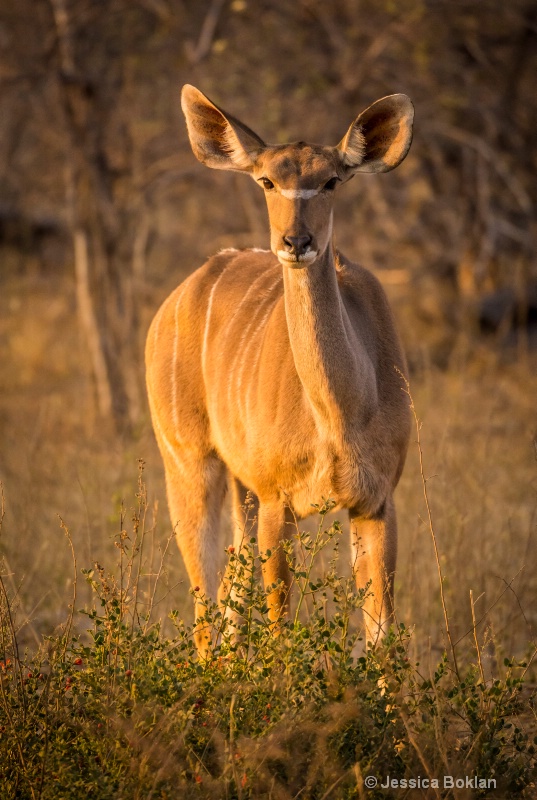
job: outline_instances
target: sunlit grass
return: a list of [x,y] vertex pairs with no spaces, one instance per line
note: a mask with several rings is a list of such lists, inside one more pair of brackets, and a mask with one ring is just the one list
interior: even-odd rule
[[[359,615],[367,587],[358,591],[351,576],[338,573],[341,527],[327,520],[331,502],[321,504],[315,530],[300,530],[284,545],[293,577],[295,608],[276,636],[267,616],[267,595],[259,579],[260,563],[268,554],[259,554],[247,528],[241,552],[227,550],[226,593],[221,606],[207,602],[203,623],[212,643],[207,660],[197,658],[192,627],[177,610],[170,612],[171,634],[164,633],[157,609],[166,545],[155,572],[146,546],[153,524],[141,471],[135,501],[129,513],[120,512],[115,542],[119,563],[111,570],[97,563],[80,574],[72,546],[73,596],[62,625],[33,652],[21,650],[17,637],[16,602],[1,582],[0,792],[3,797],[38,798],[117,798],[213,797],[218,798],[366,797],[367,779],[406,781],[421,776],[430,780],[444,775],[482,780],[508,797],[532,796],[535,773],[534,720],[524,681],[531,663],[510,658],[486,674],[483,665],[483,642],[474,613],[469,636],[428,664],[419,664],[412,655],[412,635],[401,619],[381,645],[364,650]],[[77,587],[82,576],[91,592],[91,602],[78,611]],[[324,553],[327,569],[314,569]],[[387,796],[379,787],[367,797]],[[61,522],[70,546],[72,541],[68,526]],[[488,796],[488,789],[477,789],[474,796]]]
[[[307,580],[298,573],[294,586],[289,626],[277,640],[270,634],[263,611],[264,594],[257,576],[241,603],[249,620],[239,651],[226,635],[219,609],[208,608],[208,624],[222,634],[213,659],[204,665],[195,659],[191,635],[193,600],[163,504],[165,495],[161,462],[146,418],[132,439],[120,441],[93,417],[91,382],[68,339],[49,338],[50,372],[41,348],[25,350],[23,334],[5,363],[19,363],[0,399],[0,414],[4,423],[1,475],[5,485],[6,509],[0,543],[3,558],[1,739],[2,797],[137,797],[370,797],[363,782],[368,774],[400,776],[501,772],[501,797],[525,790],[532,796],[535,719],[532,689],[536,679],[536,578],[537,464],[535,449],[537,374],[532,358],[514,359],[469,343],[443,372],[425,361],[410,378],[423,451],[422,476],[414,436],[396,498],[399,528],[399,553],[396,580],[397,627],[387,645],[365,654],[360,637],[360,597],[351,585],[347,520],[334,528],[334,514],[300,523],[294,543],[299,573],[305,536],[330,535],[315,557]],[[444,598],[457,659],[458,677],[447,638],[422,478],[426,483],[443,580]],[[34,319],[50,315],[68,331],[73,321],[45,297],[30,304]],[[220,566],[240,571],[238,557],[226,550],[232,539],[229,521],[224,517]],[[145,457],[147,485],[136,486],[136,459]],[[258,553],[245,553],[247,564],[258,568]],[[308,591],[309,580],[317,586],[318,607]]]

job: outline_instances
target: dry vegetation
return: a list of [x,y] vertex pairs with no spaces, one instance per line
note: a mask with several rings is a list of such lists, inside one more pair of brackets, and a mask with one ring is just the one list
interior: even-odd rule
[[[444,754],[431,726],[407,733],[401,705],[396,729],[412,756],[394,757],[395,737],[378,746],[377,757],[402,772],[424,767],[408,736],[415,735],[429,766],[445,756],[454,765],[460,742],[448,700],[452,669],[423,485],[425,479],[439,552],[451,632],[464,670],[476,667],[475,632],[485,684],[525,670],[502,666],[505,658],[530,659],[537,645],[537,418],[535,190],[537,105],[534,92],[537,22],[534,2],[360,2],[356,0],[172,3],[165,0],[82,2],[7,0],[0,11],[0,344],[0,475],[7,505],[0,540],[2,579],[10,600],[23,669],[52,631],[56,639],[36,657],[48,662],[51,698],[87,641],[66,642],[64,625],[73,588],[72,556],[58,514],[69,528],[79,569],[77,607],[93,607],[102,589],[82,581],[79,570],[98,563],[113,571],[121,551],[116,538],[132,517],[139,459],[145,460],[148,503],[140,598],[154,585],[152,574],[164,560],[153,612],[162,621],[162,637],[179,635],[167,615],[173,609],[188,622],[193,611],[184,569],[174,545],[162,555],[169,538],[162,468],[151,430],[143,389],[141,347],[149,319],[171,288],[220,246],[266,245],[267,232],[262,200],[245,178],[199,170],[190,153],[178,102],[179,85],[191,81],[274,142],[296,137],[336,142],[355,114],[379,96],[406,91],[416,103],[416,139],[406,164],[392,176],[354,180],[342,194],[337,211],[338,244],[350,256],[377,270],[392,300],[409,355],[413,398],[422,426],[423,476],[414,442],[397,494],[400,534],[396,597],[398,620],[413,631],[400,654],[372,656],[365,672],[338,672],[337,691],[327,688],[321,718],[313,708],[318,686],[296,718],[269,681],[266,691],[279,697],[274,758],[294,785],[314,779],[284,731],[292,718],[319,753],[331,736],[344,755],[333,771],[318,772],[318,795],[311,786],[303,797],[355,797],[368,758],[357,744],[380,729],[360,730],[344,750],[351,719],[375,714],[384,701],[373,689],[378,676],[397,673],[404,655],[428,675],[449,652],[448,683],[442,685],[446,730]],[[267,697],[258,695],[242,733],[245,764],[229,766],[230,684],[246,677],[229,665],[223,675],[184,673],[184,704],[196,691],[220,704],[215,763],[206,762],[204,790],[196,781],[191,752],[201,753],[180,720],[170,721],[175,694],[158,706],[169,676],[147,685],[136,709],[142,729],[103,707],[95,690],[91,708],[82,688],[72,706],[53,706],[64,721],[84,706],[88,731],[100,719],[118,745],[117,770],[98,797],[150,797],[175,797],[145,783],[148,765],[166,762],[164,781],[215,797],[296,796],[268,792],[273,775],[258,754],[265,732],[253,723]],[[58,774],[80,794],[76,762],[39,775],[42,742],[32,742],[31,781],[16,757],[21,797],[70,797],[51,776]],[[537,673],[531,663],[523,695],[501,695],[529,738],[537,733],[530,692]],[[3,660],[14,645],[3,597]],[[119,709],[127,708],[132,686],[121,679],[115,687]],[[101,655],[84,653],[89,675],[103,676]],[[163,754],[173,732],[182,743],[173,765]],[[138,733],[138,760],[125,760],[133,724]],[[347,575],[347,543],[342,536],[337,573]],[[531,752],[526,752],[522,783],[531,784]],[[42,686],[26,700],[48,708]],[[158,731],[142,728],[157,705]],[[318,557],[318,576],[327,573],[331,554]],[[74,615],[75,635],[88,628],[86,617]],[[407,672],[402,681],[408,692],[416,673]],[[135,653],[129,640],[122,668]],[[474,731],[489,729],[484,713]],[[477,627],[473,631],[471,593]]]
[[[63,540],[58,513],[70,524],[80,564],[90,566],[95,560],[110,563],[121,500],[128,503],[135,483],[138,457],[146,460],[150,500],[161,505],[156,518],[155,541],[162,544],[169,534],[162,469],[147,412],[129,440],[113,437],[105,429],[101,434],[92,401],[91,385],[69,344],[76,339],[76,317],[68,295],[50,297],[48,284],[23,303],[15,291],[3,296],[2,315],[16,368],[2,397],[4,488],[7,506],[2,545],[12,586],[19,586],[20,622],[27,614],[36,633],[50,630],[61,618],[70,579],[70,553]],[[469,592],[471,588],[482,612],[501,596],[483,622],[505,653],[523,655],[529,642],[534,639],[537,622],[533,598],[536,592],[535,547],[537,503],[537,464],[534,446],[536,381],[534,356],[518,361],[511,350],[499,355],[485,345],[466,346],[447,371],[430,366],[415,373],[411,382],[417,410],[423,424],[421,435],[429,493],[446,576],[446,593],[458,634],[468,630],[470,615]],[[416,447],[411,444],[407,466],[397,493],[400,533],[400,553],[396,588],[399,619],[417,627],[416,647],[437,650],[443,646],[437,576],[424,506]],[[192,603],[186,592],[186,576],[176,549],[170,551],[166,564],[172,595],[163,604],[163,613],[173,606],[190,616]],[[232,537],[225,532],[221,547]],[[342,543],[342,562],[348,543]]]

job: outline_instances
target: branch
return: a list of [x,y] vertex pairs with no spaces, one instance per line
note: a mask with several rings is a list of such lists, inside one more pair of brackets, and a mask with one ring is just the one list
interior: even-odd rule
[[186,55],[192,65],[197,64],[207,56],[211,49],[221,12],[226,0],[212,0],[202,26],[197,44],[194,48],[191,43],[187,43],[186,50]]

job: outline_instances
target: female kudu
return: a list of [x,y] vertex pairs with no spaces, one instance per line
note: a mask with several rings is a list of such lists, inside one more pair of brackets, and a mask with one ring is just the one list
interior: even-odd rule
[[[232,485],[236,549],[242,540],[241,507],[248,489],[258,500],[258,542],[260,551],[273,551],[263,570],[266,586],[281,581],[289,587],[289,572],[280,543],[291,513],[300,519],[313,513],[312,502],[328,496],[349,511],[357,585],[372,584],[364,606],[367,639],[374,640],[385,631],[393,616],[393,583],[397,543],[396,520],[392,495],[404,465],[410,426],[408,401],[400,386],[406,363],[385,294],[373,275],[335,250],[332,232],[334,189],[358,172],[385,172],[397,166],[407,154],[412,136],[413,106],[405,95],[397,94],[379,100],[358,116],[336,148],[308,144],[268,145],[242,123],[220,109],[194,87],[185,85],[181,97],[194,155],[209,167],[246,172],[265,190],[270,222],[272,251],[226,250],[212,257],[176,289],[159,309],[149,332],[146,351],[148,393],[154,427],[165,466],[170,513],[191,582],[207,597],[216,599],[219,521],[228,475]],[[274,589],[269,596],[270,617],[276,621],[287,603],[287,591]],[[202,654],[208,644],[198,629],[197,642]]]

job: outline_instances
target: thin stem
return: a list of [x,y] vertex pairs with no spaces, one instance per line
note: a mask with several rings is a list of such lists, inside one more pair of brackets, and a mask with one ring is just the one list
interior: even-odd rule
[[[154,582],[153,589],[149,602],[147,617],[144,626],[144,633],[146,633],[149,626],[154,606],[157,604],[155,600],[156,594],[164,567],[165,560],[171,543],[175,537],[175,533],[173,531],[167,539],[163,550],[161,550],[161,555],[160,564],[157,571]],[[158,602],[159,602],[164,598],[160,598]],[[180,581],[175,585],[179,585]]]
[[45,722],[44,730],[45,736],[45,742],[42,761],[38,793],[38,800],[42,797],[46,771],[46,764],[48,755],[49,747],[49,694],[51,682],[51,678],[49,674],[45,688],[42,694],[42,699],[44,696]]
[[[430,779],[433,777],[430,767],[419,744],[410,727],[409,722],[403,712],[401,715],[401,719],[405,727],[409,740],[426,772]],[[441,797],[440,791],[433,786],[435,795],[438,799]]]
[[71,552],[73,564],[73,593],[72,602],[69,608],[69,614],[65,631],[65,637],[62,658],[65,658],[68,645],[68,641],[71,633],[77,594],[77,563],[72,538],[69,530],[63,519],[59,516],[61,529],[62,528],[65,532]]
[[9,706],[5,692],[3,681],[0,680],[0,692],[5,713],[17,743],[17,749],[22,770],[24,776],[27,781],[32,797],[35,800],[36,796],[31,782],[29,778],[26,763],[24,756],[24,751],[18,732],[18,727],[13,718],[10,712]]
[[452,658],[454,670],[460,682],[460,678],[454,642],[451,632],[444,590],[444,578],[441,566],[439,550],[437,542],[427,488],[427,479],[425,476],[423,456],[420,433],[421,429],[421,422],[417,415],[410,389],[410,385],[405,375],[397,368],[396,369],[406,386],[402,389],[408,395],[411,411],[414,419],[417,439],[416,441],[419,459],[419,465],[424,497],[428,519],[428,525],[433,545],[437,567],[439,582],[440,595],[444,618],[446,633],[449,642]]
[[[325,518],[327,511],[321,511],[320,514],[321,518],[318,527],[316,536],[310,548],[309,564],[306,566],[304,557],[304,563],[306,573],[305,577],[297,581],[300,592],[294,619],[294,626],[299,622],[299,613],[306,595],[310,594],[307,588],[315,560],[318,554],[323,550],[336,534],[336,530],[332,534],[329,530],[323,540],[323,530]],[[328,499],[327,504],[331,503]],[[332,509],[329,506],[328,511]]]
[[[9,630],[11,635],[14,660],[14,672],[17,674],[20,685],[18,689],[23,716],[23,723],[26,723],[26,697],[22,681],[21,671],[18,650],[18,645],[8,597],[2,577],[0,575],[0,588],[5,604]],[[14,720],[10,710],[9,704],[5,689],[3,680],[0,678],[0,692],[2,703],[6,716],[15,738],[22,772],[28,783],[32,798],[35,800],[36,796],[30,780],[28,774],[24,753],[24,749],[18,733],[18,726]],[[2,521],[3,511],[3,505],[0,517],[0,522]],[[2,619],[2,630],[4,625]]]
[[478,639],[477,634],[477,630],[475,612],[475,605],[473,597],[473,591],[470,589],[469,593],[470,597],[470,601],[472,620],[472,624],[474,640],[477,654],[478,662],[479,669],[482,682],[485,686],[485,676],[482,661],[481,654],[481,650]]
[[[489,606],[477,621],[477,626],[479,626],[483,620],[484,620],[488,617],[489,613],[497,604],[506,592],[510,589],[512,584],[520,574],[524,568],[522,566],[509,582],[506,582],[505,588]],[[454,642],[454,646],[456,646],[463,640],[472,632],[472,627],[461,636]]]
[[[138,477],[138,506],[137,525],[141,528],[138,558],[138,568],[135,583],[134,606],[132,615],[131,632],[131,638],[134,631],[135,620],[137,613],[138,596],[142,565],[143,546],[146,532],[145,530],[147,510],[147,494],[146,487],[143,481],[144,462],[141,458],[138,463],[139,474]],[[137,528],[133,544],[133,558],[134,556],[134,550],[137,545],[138,535],[138,528]]]

